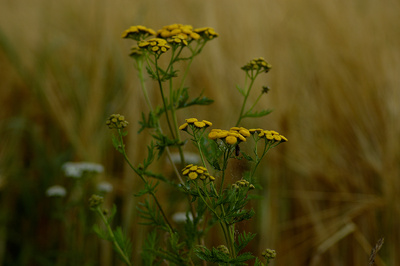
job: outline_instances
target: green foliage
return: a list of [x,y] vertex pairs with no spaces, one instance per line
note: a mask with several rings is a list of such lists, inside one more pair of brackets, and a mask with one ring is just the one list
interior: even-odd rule
[[217,263],[221,265],[247,265],[245,262],[249,260],[256,258],[248,252],[241,254],[235,258],[233,258],[228,254],[223,252],[219,250],[214,247],[210,250],[203,246],[199,246],[195,248],[195,252],[198,257],[203,260],[209,262],[213,263]]
[[242,117],[245,118],[245,117],[258,118],[265,116],[269,114],[274,110],[270,109],[266,109],[268,110],[263,110],[254,112],[250,110],[245,113]]
[[189,107],[195,105],[209,105],[213,103],[215,101],[205,96],[203,96],[203,92],[197,97],[189,101],[188,88],[183,88],[181,92],[177,101],[177,109],[179,109]]
[[165,231],[169,231],[161,214],[157,207],[151,205],[147,199],[145,199],[144,202],[139,202],[138,205],[137,209],[140,217],[146,221],[140,222],[140,224],[145,225],[158,227],[164,230]]
[[156,230],[152,230],[147,236],[146,240],[144,242],[141,254],[142,260],[142,264],[145,266],[161,265],[162,261],[158,259],[157,260],[157,255],[153,251],[157,249],[158,241],[157,236],[157,232]]
[[244,230],[243,233],[239,234],[237,238],[237,242],[235,242],[235,248],[237,253],[239,253],[243,248],[247,246],[247,245],[256,235],[257,234],[247,233]]

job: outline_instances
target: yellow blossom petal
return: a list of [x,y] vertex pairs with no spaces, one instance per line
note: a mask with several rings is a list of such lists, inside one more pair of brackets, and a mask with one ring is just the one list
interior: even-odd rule
[[191,124],[198,121],[196,118],[188,118],[190,119],[186,119],[186,122],[190,124]]
[[186,130],[188,126],[188,123],[186,123],[182,124],[179,128],[179,130]]
[[195,123],[194,121],[194,125],[198,128],[202,128],[206,126],[207,125],[203,122],[196,121]]
[[227,136],[225,140],[226,140],[226,143],[232,145],[236,143],[237,143],[237,138],[233,136]]
[[214,131],[213,131],[208,134],[208,138],[213,140],[218,138],[218,132]]
[[187,169],[183,171],[182,174],[183,175],[185,176],[186,175],[191,171],[188,169]]
[[190,172],[189,175],[188,175],[191,180],[195,180],[198,176],[199,175],[195,172]]
[[202,120],[202,122],[206,124],[206,126],[212,126],[212,123],[206,120]]

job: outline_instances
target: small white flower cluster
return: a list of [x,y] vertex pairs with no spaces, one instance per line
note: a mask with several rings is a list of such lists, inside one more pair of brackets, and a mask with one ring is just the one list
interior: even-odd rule
[[94,163],[86,162],[67,162],[61,167],[64,171],[66,176],[76,178],[78,178],[82,177],[83,173],[86,172],[102,173],[104,171],[104,167],[102,165]]
[[97,184],[97,190],[101,192],[106,193],[112,192],[113,188],[113,185],[111,183],[104,181],[103,181]]
[[65,188],[59,185],[55,185],[50,187],[46,190],[46,195],[49,197],[65,197],[67,192]]

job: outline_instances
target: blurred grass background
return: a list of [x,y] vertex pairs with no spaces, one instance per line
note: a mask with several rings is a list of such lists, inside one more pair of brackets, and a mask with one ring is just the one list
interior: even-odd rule
[[[117,203],[120,212],[117,220],[132,237],[135,249],[134,258],[138,260],[144,228],[137,224],[134,193],[142,186],[111,145],[109,130],[103,124],[110,113],[124,113],[130,124],[127,148],[132,161],[142,161],[147,134],[136,135],[141,111],[146,110],[133,62],[127,55],[132,42],[120,38],[122,31],[132,25],[140,24],[156,29],[168,24],[177,23],[214,27],[221,36],[208,44],[199,58],[194,62],[188,82],[193,97],[202,91],[216,102],[210,107],[194,108],[179,114],[181,120],[188,116],[211,120],[216,127],[228,128],[235,123],[240,107],[240,96],[233,86],[244,83],[240,67],[255,57],[263,56],[274,67],[268,75],[260,78],[258,86],[269,85],[272,91],[261,100],[261,107],[275,109],[272,115],[257,121],[245,120],[242,126],[275,129],[290,140],[271,152],[258,174],[264,189],[264,199],[255,205],[257,214],[254,222],[242,226],[258,235],[250,250],[257,254],[267,247],[276,249],[278,256],[273,265],[367,265],[370,251],[380,237],[385,237],[385,243],[376,260],[377,265],[396,265],[400,263],[400,199],[400,126],[398,122],[400,95],[400,29],[399,24],[400,2],[392,0],[284,1],[210,1],[170,1],[40,0],[20,1],[0,0],[0,205],[0,264],[8,265],[112,265],[115,259],[109,245],[97,239],[90,231],[91,218],[87,207],[72,206],[64,213],[62,202],[46,197],[45,190],[56,183],[71,188],[60,167],[67,161],[89,161],[103,164],[106,171],[95,180],[105,180],[114,184],[114,190],[107,198],[107,205]],[[153,100],[158,98],[158,91],[154,90]]]

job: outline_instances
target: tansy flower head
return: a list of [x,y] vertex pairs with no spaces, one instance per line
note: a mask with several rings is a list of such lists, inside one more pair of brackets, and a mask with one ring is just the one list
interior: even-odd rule
[[144,49],[146,49],[156,54],[160,54],[164,53],[170,49],[170,46],[168,45],[166,40],[159,38],[152,38],[152,39],[140,41],[138,44],[139,48]]
[[206,120],[198,121],[198,119],[196,118],[188,118],[187,120],[186,118],[186,123],[182,124],[179,128],[181,130],[187,131],[187,129],[189,125],[195,129],[199,129],[204,128],[211,126],[212,126],[212,123]]
[[209,138],[215,140],[220,139],[224,141],[229,145],[233,145],[239,142],[244,142],[246,141],[246,137],[250,136],[250,133],[248,129],[241,127],[232,127],[229,131],[225,130],[217,129],[212,129],[208,136]]
[[273,130],[254,129],[249,129],[249,133],[252,134],[257,134],[259,138],[263,138],[267,141],[274,142],[287,142],[288,140],[287,138],[277,132]]
[[261,255],[269,262],[269,260],[274,259],[276,256],[276,251],[271,249],[267,249],[263,251]]
[[187,176],[190,180],[195,180],[198,178],[202,179],[200,180],[206,180],[207,178],[211,181],[214,181],[215,179],[214,177],[210,175],[205,167],[201,166],[193,165],[194,164],[190,164],[183,168],[182,170],[182,174],[183,176]]
[[94,209],[101,205],[104,201],[103,197],[102,197],[98,195],[92,195],[89,199],[89,204],[90,208]]
[[157,37],[167,39],[171,44],[176,45],[182,45],[186,46],[192,40],[196,40],[200,38],[200,37],[197,33],[193,31],[193,27],[191,25],[173,24],[172,25],[168,25],[157,31]]
[[122,38],[129,38],[139,41],[144,39],[151,35],[155,35],[156,33],[155,31],[149,28],[139,25],[135,26],[132,26],[128,29],[123,32],[122,34]]
[[260,57],[252,60],[244,66],[241,69],[245,71],[258,70],[264,71],[265,72],[269,72],[272,66],[268,63],[266,62],[264,58]]
[[216,33],[214,29],[210,27],[202,27],[204,28],[199,28],[194,30],[195,34],[196,33],[202,38],[206,40],[210,40],[214,39],[214,38],[219,36],[218,33]]
[[125,120],[124,116],[123,116],[119,114],[113,114],[107,119],[106,124],[110,129],[121,129],[127,127],[127,126],[129,123]]

